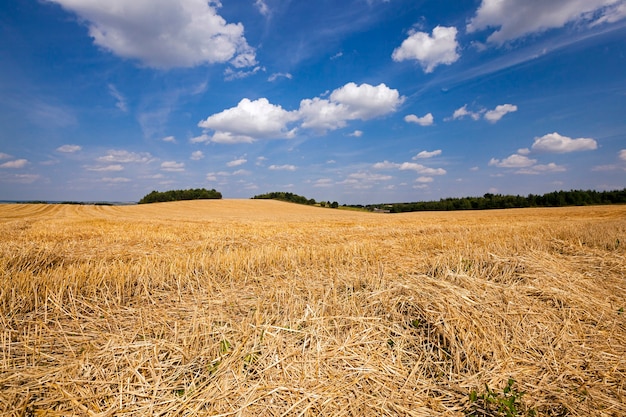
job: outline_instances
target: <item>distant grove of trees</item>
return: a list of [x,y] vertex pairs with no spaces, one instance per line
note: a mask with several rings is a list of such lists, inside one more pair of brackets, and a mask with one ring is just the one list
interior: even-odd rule
[[271,192],[254,196],[252,199],[270,199],[301,204],[311,205],[315,205],[316,201],[313,199],[307,199],[306,197],[289,192]]
[[339,204],[335,201],[331,203],[331,202],[322,201],[318,203],[315,199],[309,199],[303,196],[299,195],[289,192],[271,192],[254,196],[252,199],[269,199],[278,200],[282,201],[308,205],[315,205],[319,204],[320,208],[321,207],[339,208]]
[[214,189],[209,190],[202,188],[197,189],[173,190],[163,192],[153,191],[142,198],[138,203],[141,204],[161,202],[204,199],[222,199],[222,194]]
[[626,189],[611,191],[577,190],[565,191],[556,191],[541,195],[515,196],[488,193],[481,197],[445,198],[438,201],[383,204],[369,205],[364,207],[371,210],[378,209],[386,209],[393,213],[420,211],[476,210],[535,207],[551,207],[620,204],[626,203]]

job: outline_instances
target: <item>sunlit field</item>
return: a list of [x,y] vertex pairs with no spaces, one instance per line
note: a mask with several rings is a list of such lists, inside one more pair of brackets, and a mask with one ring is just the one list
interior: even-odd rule
[[311,207],[266,200],[210,200],[131,206],[0,205],[0,317],[2,321],[0,365],[0,415],[7,416],[299,416],[453,415],[458,416],[626,416],[626,206],[396,214],[378,214]]

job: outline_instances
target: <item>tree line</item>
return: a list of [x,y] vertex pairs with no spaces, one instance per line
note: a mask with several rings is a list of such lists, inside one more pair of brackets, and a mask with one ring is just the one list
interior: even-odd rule
[[270,199],[300,204],[311,205],[318,205],[322,207],[338,208],[339,204],[335,201],[331,202],[323,201],[318,202],[314,199],[309,199],[303,196],[289,192],[272,192],[254,196],[252,199]]
[[621,204],[626,204],[626,189],[621,190],[609,191],[580,190],[556,191],[540,195],[529,194],[528,196],[494,194],[488,193],[480,197],[445,198],[435,201],[383,204],[360,206],[370,210],[379,209],[385,209],[393,213],[420,211],[478,210],[491,209],[519,208],[534,207],[552,207]]
[[137,204],[141,204],[176,201],[204,199],[222,199],[222,194],[214,189],[208,190],[204,188],[198,188],[196,189],[176,190],[164,191],[166,192],[153,191],[142,198]]

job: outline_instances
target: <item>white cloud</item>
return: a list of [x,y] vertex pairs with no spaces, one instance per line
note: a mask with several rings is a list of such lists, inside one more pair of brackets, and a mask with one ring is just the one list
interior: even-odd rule
[[228,162],[226,165],[226,166],[231,167],[239,166],[245,164],[247,161],[247,159],[241,158]]
[[411,32],[409,37],[402,42],[401,46],[395,49],[392,54],[392,59],[397,62],[408,60],[416,60],[420,62],[424,72],[429,73],[433,71],[436,66],[442,64],[449,65],[458,60],[460,56],[457,51],[459,45],[456,39],[457,31],[456,27],[446,27],[438,26],[433,29],[431,37],[428,33],[415,31]]
[[16,159],[18,160],[9,161],[2,164],[0,164],[0,168],[4,168],[19,169],[24,167],[29,163],[28,160],[24,159]]
[[117,101],[116,103],[116,107],[123,112],[127,112],[128,110],[126,98],[121,94],[113,84],[109,84],[108,86],[109,92]]
[[562,27],[571,22],[592,20],[599,13],[603,16],[595,22],[612,22],[626,17],[623,0],[523,0],[483,0],[475,15],[468,23],[466,29],[469,34],[489,28],[499,28],[487,38],[487,42],[498,45],[535,33],[543,32],[550,29]]
[[202,133],[204,134],[194,137],[193,137],[188,141],[191,143],[202,143],[209,142],[213,139],[212,138],[211,136],[206,134],[207,133]]
[[286,111],[279,105],[271,104],[265,97],[252,101],[247,98],[242,99],[237,106],[212,115],[197,125],[206,131],[201,135],[190,139],[191,143],[211,142],[222,143],[251,143],[258,139],[294,138],[297,130],[288,125],[299,122],[301,127],[320,131],[333,130],[346,126],[348,120],[366,120],[393,112],[405,99],[397,90],[388,88],[384,83],[374,86],[367,84],[357,85],[351,82],[333,91],[327,100],[319,97],[301,100],[299,111]]
[[198,150],[199,151],[195,151],[191,154],[190,159],[196,161],[200,160],[204,158],[204,154],[202,151]]
[[405,116],[404,120],[408,123],[416,123],[422,126],[431,126],[434,122],[434,118],[432,114],[433,113],[429,113],[422,117],[419,117],[413,114],[408,114],[410,115]]
[[626,161],[626,149],[622,149],[621,151],[620,149],[619,155],[619,159],[623,160],[621,161]]
[[42,176],[35,174],[12,174],[10,175],[4,175],[0,176],[0,182],[9,183],[30,184],[40,179]]
[[173,143],[177,143],[177,141],[175,137],[173,136],[168,136],[161,139],[163,140],[161,141],[166,142]]
[[278,78],[282,78],[293,79],[292,74],[288,73],[273,73],[268,79],[269,82],[273,82],[277,80]]
[[355,137],[361,137],[363,135],[363,131],[359,130],[355,130],[355,131],[349,134],[348,135],[348,136]]
[[264,16],[268,16],[270,13],[269,7],[267,5],[264,0],[255,0],[255,5],[257,8],[260,14],[262,14]]
[[231,68],[226,68],[224,72],[224,79],[227,81],[231,81],[237,79],[241,79],[246,78],[255,74],[260,71],[264,71],[265,69],[263,67],[257,66],[250,70],[238,70],[236,71]]
[[85,168],[89,171],[102,172],[110,172],[123,171],[124,167],[122,165],[116,164],[112,164],[114,165],[109,165],[101,167],[87,167]]
[[[471,117],[474,120],[479,120],[482,112],[473,112],[468,110],[467,108],[467,104],[460,108],[455,110],[451,118],[452,121],[453,120],[462,119],[467,116]],[[450,120],[451,119],[446,119],[446,120]]]
[[407,170],[411,170],[424,175],[444,175],[448,172],[444,169],[440,168],[432,168],[416,163],[407,162],[399,163],[395,163],[387,161],[382,162],[374,163],[373,168],[378,169],[390,169]]
[[550,163],[544,165],[540,164],[518,170],[515,172],[519,174],[536,175],[549,173],[556,172],[564,172],[568,170],[564,166],[558,165],[554,163]]
[[606,8],[603,12],[601,16],[596,21],[592,22],[591,26],[595,26],[604,23],[613,23],[625,18],[626,18],[626,2],[622,2],[620,3]]
[[444,169],[440,168],[432,168],[421,165],[416,163],[405,162],[400,165],[399,170],[411,170],[415,171],[420,174],[431,175],[444,175],[448,172]]
[[523,155],[514,154],[502,160],[500,160],[493,158],[489,161],[489,166],[495,166],[501,168],[519,168],[528,167],[533,165],[537,162],[535,159],[531,159]]
[[532,148],[533,151],[537,151],[559,153],[565,153],[577,151],[597,150],[597,142],[591,138],[580,138],[574,139],[561,135],[556,132],[535,138]]
[[400,164],[395,163],[385,160],[386,161],[374,163],[373,168],[375,169],[395,169],[399,168]]
[[404,102],[405,98],[399,94],[398,90],[387,87],[384,83],[374,86],[365,83],[360,85],[350,82],[332,92],[328,99],[317,98],[301,100],[298,114],[303,119],[302,127],[324,131],[337,129],[346,126],[348,120],[367,120],[396,111],[397,107]]
[[484,118],[488,121],[492,123],[499,121],[502,117],[508,113],[514,112],[518,109],[516,105],[508,104],[504,104],[502,105],[497,105],[495,109],[487,111],[484,115]]
[[244,97],[237,106],[209,116],[206,120],[201,121],[198,125],[206,130],[213,130],[214,134],[210,136],[205,134],[190,141],[194,143],[210,141],[220,143],[249,143],[259,138],[291,138],[295,136],[295,129],[288,130],[287,124],[298,119],[298,115],[294,112],[285,111],[280,105],[272,105],[265,97],[252,101]]
[[430,183],[434,181],[435,180],[431,177],[421,176],[414,180],[419,183]]
[[350,179],[355,179],[365,181],[377,182],[380,181],[388,181],[394,178],[391,175],[374,174],[366,172],[360,172],[358,173],[349,174],[348,177]]
[[169,172],[180,172],[184,171],[185,164],[181,162],[182,163],[179,163],[175,161],[165,161],[161,163],[161,170]]
[[67,153],[73,153],[82,150],[82,147],[78,145],[71,145],[67,144],[61,146],[56,149],[58,152]]
[[323,188],[328,187],[330,187],[334,186],[334,182],[332,179],[326,178],[316,180],[313,184],[313,187]]
[[89,33],[95,44],[123,58],[137,59],[144,65],[158,68],[191,67],[207,63],[222,63],[230,61],[236,67],[252,66],[256,64],[254,49],[249,46],[244,36],[244,28],[242,24],[227,23],[215,10],[220,6],[220,1],[192,0],[180,0],[176,1],[164,0],[47,0],[58,4],[66,9],[75,13],[88,25]]
[[270,170],[283,171],[294,171],[298,168],[296,166],[287,164],[285,165],[271,165],[267,168]]
[[124,150],[109,150],[106,155],[97,158],[97,161],[101,162],[114,163],[144,163],[151,162],[153,159],[152,155],[148,153],[137,153],[131,152]]
[[8,159],[12,157],[11,155],[5,153],[1,153],[0,151],[0,159]]
[[304,128],[315,129],[320,131],[333,130],[345,127],[349,118],[348,109],[344,105],[337,103],[333,103],[328,100],[317,97],[312,99],[305,99],[301,101],[298,114],[303,120],[301,126]]
[[115,184],[116,183],[126,183],[131,182],[131,180],[127,178],[123,177],[105,177],[101,179],[102,182]]
[[240,175],[251,175],[251,172],[247,170],[241,169],[239,170],[237,170],[232,173],[233,176]]
[[436,150],[434,151],[422,151],[420,152],[412,158],[413,160],[430,158],[441,155],[442,151],[443,150]]

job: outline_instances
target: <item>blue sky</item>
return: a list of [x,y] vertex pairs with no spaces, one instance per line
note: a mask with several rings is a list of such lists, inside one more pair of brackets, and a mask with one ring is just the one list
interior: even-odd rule
[[14,0],[0,3],[0,200],[79,200],[136,201],[150,191],[201,187],[219,189],[226,198],[245,198],[271,191],[289,191],[316,199],[350,204],[432,200],[488,193],[538,194],[561,189],[620,189],[626,187],[626,0],[386,0],[221,0]]

